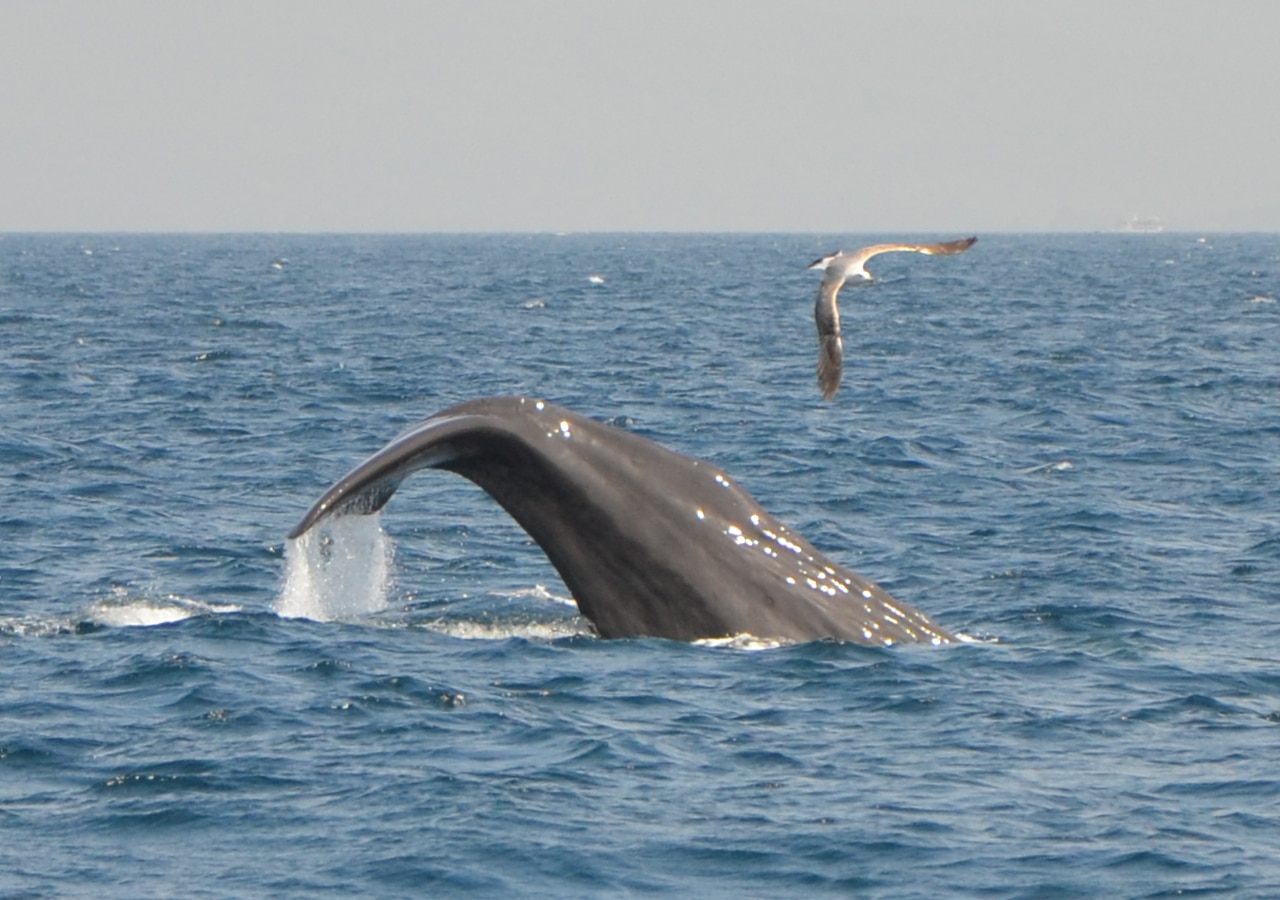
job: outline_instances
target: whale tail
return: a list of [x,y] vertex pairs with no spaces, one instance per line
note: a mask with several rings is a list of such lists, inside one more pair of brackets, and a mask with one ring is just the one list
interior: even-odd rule
[[881,645],[902,642],[949,643],[955,638],[927,615],[896,599],[874,582],[830,560],[772,516],[713,464],[678,454],[643,437],[540,401],[510,396],[470,401],[433,416],[399,437],[340,479],[313,505],[289,535],[295,540],[329,517],[371,513],[381,509],[408,476],[423,468],[442,468],[464,476],[488,492],[538,543],[601,638],[652,636],[688,641],[748,634],[764,639],[807,640],[826,638]]

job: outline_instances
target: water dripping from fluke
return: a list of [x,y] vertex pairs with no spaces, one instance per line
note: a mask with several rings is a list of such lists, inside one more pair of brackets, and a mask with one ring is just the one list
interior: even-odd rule
[[286,571],[284,584],[274,604],[274,611],[283,618],[303,618],[322,621],[356,618],[385,609],[388,601],[394,552],[393,540],[381,529],[379,514],[336,517],[288,542],[285,548]]

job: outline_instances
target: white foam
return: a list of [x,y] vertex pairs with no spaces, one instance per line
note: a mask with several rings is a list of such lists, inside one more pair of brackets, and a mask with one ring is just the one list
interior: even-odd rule
[[213,604],[171,595],[164,598],[129,597],[124,595],[93,602],[82,614],[83,618],[96,624],[112,627],[148,627],[173,623],[197,616],[241,612],[241,606],[226,604]]
[[345,516],[324,521],[298,538],[287,542],[285,550],[286,568],[285,581],[273,609],[281,617],[326,621],[358,617],[386,608],[391,578],[394,544],[381,528],[379,514]]
[[1064,472],[1075,468],[1070,460],[1061,460],[1049,463],[1029,467],[1019,470],[1021,474],[1034,474],[1044,472]]
[[544,584],[535,584],[535,587],[510,590],[498,590],[492,592],[497,596],[509,598],[531,598],[549,601],[577,609],[576,601],[571,597],[554,594]]
[[172,595],[160,598],[132,595],[123,587],[116,587],[110,596],[97,600],[72,615],[12,618],[0,617],[0,634],[24,637],[41,637],[72,632],[82,623],[111,627],[149,627],[179,622],[193,617],[240,613],[244,608],[235,604],[218,604]]
[[443,619],[422,624],[427,629],[456,638],[468,640],[504,640],[516,638],[532,641],[549,641],[578,636],[594,635],[588,623],[580,619],[568,619],[552,621],[534,621],[488,622],[458,619],[450,620]]
[[37,638],[60,634],[64,634],[74,630],[74,624],[69,618],[59,617],[24,617],[20,618],[6,617],[0,617],[0,636],[9,636]]
[[771,638],[762,638],[746,633],[742,633],[727,637],[698,639],[692,643],[696,646],[750,651],[771,650],[792,644],[794,642]]
[[997,644],[1002,643],[1001,639],[997,636],[980,636],[972,635],[962,632],[957,632],[953,635],[959,642],[967,644]]

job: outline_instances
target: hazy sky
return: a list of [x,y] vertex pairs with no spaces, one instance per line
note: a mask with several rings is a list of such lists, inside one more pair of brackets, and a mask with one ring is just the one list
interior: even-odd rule
[[227,231],[726,230],[884,233],[1116,229],[1132,216],[1155,216],[1177,230],[1280,230],[1280,3],[1261,0],[864,2],[597,0],[382,2],[0,0],[0,230]]

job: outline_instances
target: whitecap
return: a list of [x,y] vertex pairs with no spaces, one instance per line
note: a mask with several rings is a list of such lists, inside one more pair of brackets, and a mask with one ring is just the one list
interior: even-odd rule
[[552,592],[544,584],[536,584],[531,588],[524,588],[502,591],[492,591],[497,596],[514,599],[529,598],[545,600],[572,607],[577,608],[576,601],[571,597],[558,595]]
[[769,650],[792,645],[793,641],[786,641],[774,638],[762,638],[749,634],[744,633],[725,637],[700,639],[693,642],[693,646],[751,651]]
[[116,596],[98,601],[85,608],[80,615],[79,620],[110,627],[148,627],[179,622],[192,617],[240,612],[242,607],[231,604],[213,604],[198,600],[171,595],[163,598],[130,597],[118,592]]
[[426,629],[460,639],[471,640],[506,640],[514,638],[535,641],[550,641],[577,636],[593,636],[594,632],[586,620],[577,617],[557,620],[505,621],[480,621],[472,619],[440,619],[420,624]]

